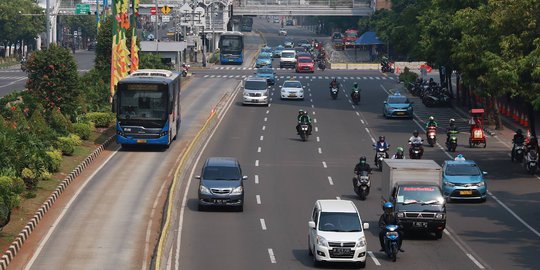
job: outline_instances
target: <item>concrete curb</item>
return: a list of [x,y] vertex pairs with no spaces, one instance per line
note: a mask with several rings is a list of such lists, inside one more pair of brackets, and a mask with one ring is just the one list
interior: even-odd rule
[[103,144],[98,147],[88,156],[72,171],[69,174],[60,184],[46,201],[42,205],[23,229],[5,252],[0,260],[0,270],[5,270],[20,250],[25,242],[36,227],[38,223],[42,220],[44,216],[72,181],[78,176],[102,153],[104,149],[114,141],[115,136],[110,136]]

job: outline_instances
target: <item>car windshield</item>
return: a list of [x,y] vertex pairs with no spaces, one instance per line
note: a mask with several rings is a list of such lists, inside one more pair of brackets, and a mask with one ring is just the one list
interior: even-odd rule
[[204,170],[202,178],[206,180],[239,180],[241,179],[241,175],[240,171],[237,167],[219,166],[207,166]]
[[249,90],[265,90],[267,87],[267,82],[265,81],[254,81],[256,80],[251,81],[249,80],[245,82],[245,84],[244,89]]
[[321,212],[319,220],[319,231],[344,232],[361,232],[362,230],[360,220],[357,214],[355,213],[328,212]]
[[312,60],[308,58],[300,58],[299,57],[298,62],[303,63],[312,63]]
[[285,58],[294,58],[295,54],[296,53],[290,52],[282,52],[282,57]]
[[272,57],[267,53],[262,53],[257,57],[260,59],[269,59]]
[[440,190],[433,186],[403,186],[399,188],[397,198],[397,203],[406,204],[437,203],[441,203],[445,200],[441,196]]
[[481,174],[480,170],[476,164],[448,164],[446,167],[446,172],[445,170],[446,175],[453,176],[477,176]]
[[292,81],[287,81],[289,82],[285,82],[283,85],[284,88],[300,88],[302,87],[300,82]]
[[272,74],[273,72],[273,70],[269,69],[260,69],[256,72],[259,74]]
[[297,43],[300,44],[311,44],[306,40],[301,40]]
[[409,101],[407,97],[401,96],[391,96],[389,97],[388,98],[387,103],[394,104],[405,104],[409,103]]
[[305,47],[296,47],[295,50],[297,52],[305,52],[306,51]]

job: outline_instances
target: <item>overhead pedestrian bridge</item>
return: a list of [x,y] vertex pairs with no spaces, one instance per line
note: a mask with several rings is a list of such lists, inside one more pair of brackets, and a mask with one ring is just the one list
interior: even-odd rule
[[281,16],[369,16],[374,12],[376,4],[376,0],[234,0],[233,3],[234,10],[233,15],[272,16],[276,15]]

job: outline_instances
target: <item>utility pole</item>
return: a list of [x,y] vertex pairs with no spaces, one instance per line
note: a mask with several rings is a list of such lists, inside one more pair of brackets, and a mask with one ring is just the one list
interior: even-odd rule
[[50,0],[46,0],[46,31],[47,35],[46,42],[46,48],[48,49],[50,44],[51,40],[50,41],[52,35],[51,34],[50,23],[51,25],[50,18]]

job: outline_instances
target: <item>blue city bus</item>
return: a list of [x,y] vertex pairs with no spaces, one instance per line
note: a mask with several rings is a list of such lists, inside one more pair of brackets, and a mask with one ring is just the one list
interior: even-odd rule
[[239,32],[234,31],[232,32],[225,32],[221,35],[219,40],[220,58],[220,63],[223,64],[229,63],[234,64],[242,64],[244,59],[244,39],[243,34]]
[[117,142],[123,146],[136,145],[161,145],[167,147],[176,137],[178,133],[181,121],[180,104],[180,74],[167,70],[141,69],[124,78],[118,82],[116,92],[113,98],[113,110],[116,114],[116,118]]

